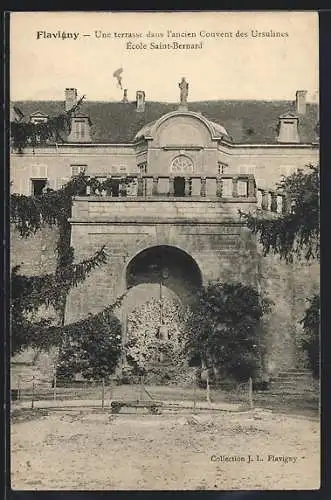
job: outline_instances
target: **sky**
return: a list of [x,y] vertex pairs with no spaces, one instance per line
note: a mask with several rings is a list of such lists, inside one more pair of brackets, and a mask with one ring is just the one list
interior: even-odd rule
[[[189,84],[188,101],[224,99],[294,99],[296,90],[308,90],[308,98],[313,99],[318,87],[318,15],[314,12],[287,12],[149,12],[144,13],[124,12],[120,13],[102,12],[16,12],[11,14],[10,33],[10,100],[63,100],[65,87],[77,88],[79,95],[85,95],[87,100],[113,101],[121,100],[123,92],[113,75],[116,69],[123,68],[122,84],[128,91],[128,100],[135,100],[136,90],[144,90],[147,100],[156,101],[179,102],[178,83],[184,76]],[[153,49],[151,43],[171,44],[175,42],[183,44],[203,44],[201,49]],[[279,37],[252,36],[259,32],[280,32],[286,35]],[[139,38],[118,37],[114,33],[141,33]],[[127,42],[145,44],[147,48],[127,48]],[[153,33],[163,33],[163,38],[146,36],[149,31]],[[169,29],[172,33],[193,34],[197,36],[170,36]],[[79,33],[76,39],[66,37],[68,33]],[[97,37],[101,32],[108,36]],[[241,32],[248,36],[236,36]],[[50,33],[61,37],[55,38]]]

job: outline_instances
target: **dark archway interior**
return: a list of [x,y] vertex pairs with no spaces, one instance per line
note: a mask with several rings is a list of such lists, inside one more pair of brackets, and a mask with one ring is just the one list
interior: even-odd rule
[[183,251],[177,248],[169,246],[155,246],[147,249],[138,254],[128,265],[126,278],[128,289],[143,283],[161,283],[177,294],[182,302],[188,304],[194,301],[197,289],[201,287],[202,283],[201,274],[200,270],[193,258]]
[[175,177],[174,180],[174,194],[175,196],[184,197],[185,195],[185,181],[184,177]]

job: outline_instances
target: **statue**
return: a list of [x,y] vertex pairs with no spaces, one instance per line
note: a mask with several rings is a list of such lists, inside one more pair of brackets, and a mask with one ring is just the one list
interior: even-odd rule
[[180,102],[182,105],[186,105],[187,104],[188,90],[189,84],[186,82],[185,77],[182,77],[182,79],[180,83],[178,84],[180,89]]

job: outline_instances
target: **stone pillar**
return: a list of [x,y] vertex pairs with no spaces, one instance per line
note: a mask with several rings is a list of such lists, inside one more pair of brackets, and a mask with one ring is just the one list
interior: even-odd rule
[[205,197],[206,195],[206,177],[201,177],[200,180],[201,180],[201,184],[200,195],[201,197]]
[[174,196],[174,177],[170,176],[169,179],[169,196]]
[[140,175],[137,179],[138,183],[137,194],[137,196],[142,196],[144,195],[143,191],[144,191],[143,187],[144,185],[144,181],[143,177],[140,177]]
[[217,176],[216,179],[216,196],[221,197],[222,197],[223,191],[223,184],[221,176]]
[[273,192],[271,194],[271,205],[270,210],[273,212],[277,212],[277,193]]
[[186,197],[189,196],[190,196],[190,179],[189,177],[185,177],[185,182],[184,193]]
[[157,196],[158,194],[158,177],[153,177],[153,181],[152,194],[153,196]]
[[232,180],[232,197],[238,197],[238,179],[237,177],[233,177]]
[[262,202],[261,206],[262,210],[268,210],[268,192],[265,190],[261,190],[262,194]]
[[248,180],[248,197],[255,197],[256,195],[256,188],[255,179],[253,177],[249,177]]

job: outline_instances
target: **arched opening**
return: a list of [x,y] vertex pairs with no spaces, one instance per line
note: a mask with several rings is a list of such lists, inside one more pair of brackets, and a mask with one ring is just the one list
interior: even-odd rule
[[165,245],[151,247],[142,251],[131,260],[127,267],[126,276],[126,285],[128,289],[143,283],[154,283],[168,287],[178,296],[183,303],[188,304],[194,299],[196,290],[202,286],[202,279],[200,270],[194,259],[184,251],[176,247]]
[[[189,306],[193,303],[197,296],[196,291],[202,286],[202,281],[200,269],[192,257],[185,252],[175,247],[163,245],[146,249],[132,259],[127,268],[126,276],[127,292],[125,303],[126,330],[125,343],[128,355],[137,353],[138,346],[143,344],[142,338],[146,339],[145,345],[154,339],[153,347],[149,347],[148,355],[154,350],[152,357],[152,363],[168,364],[172,362],[171,356],[177,352],[177,347],[183,338],[185,319]],[[130,346],[134,345],[130,352]]]
[[185,196],[185,178],[183,177],[178,176],[174,178],[174,196],[183,197]]

